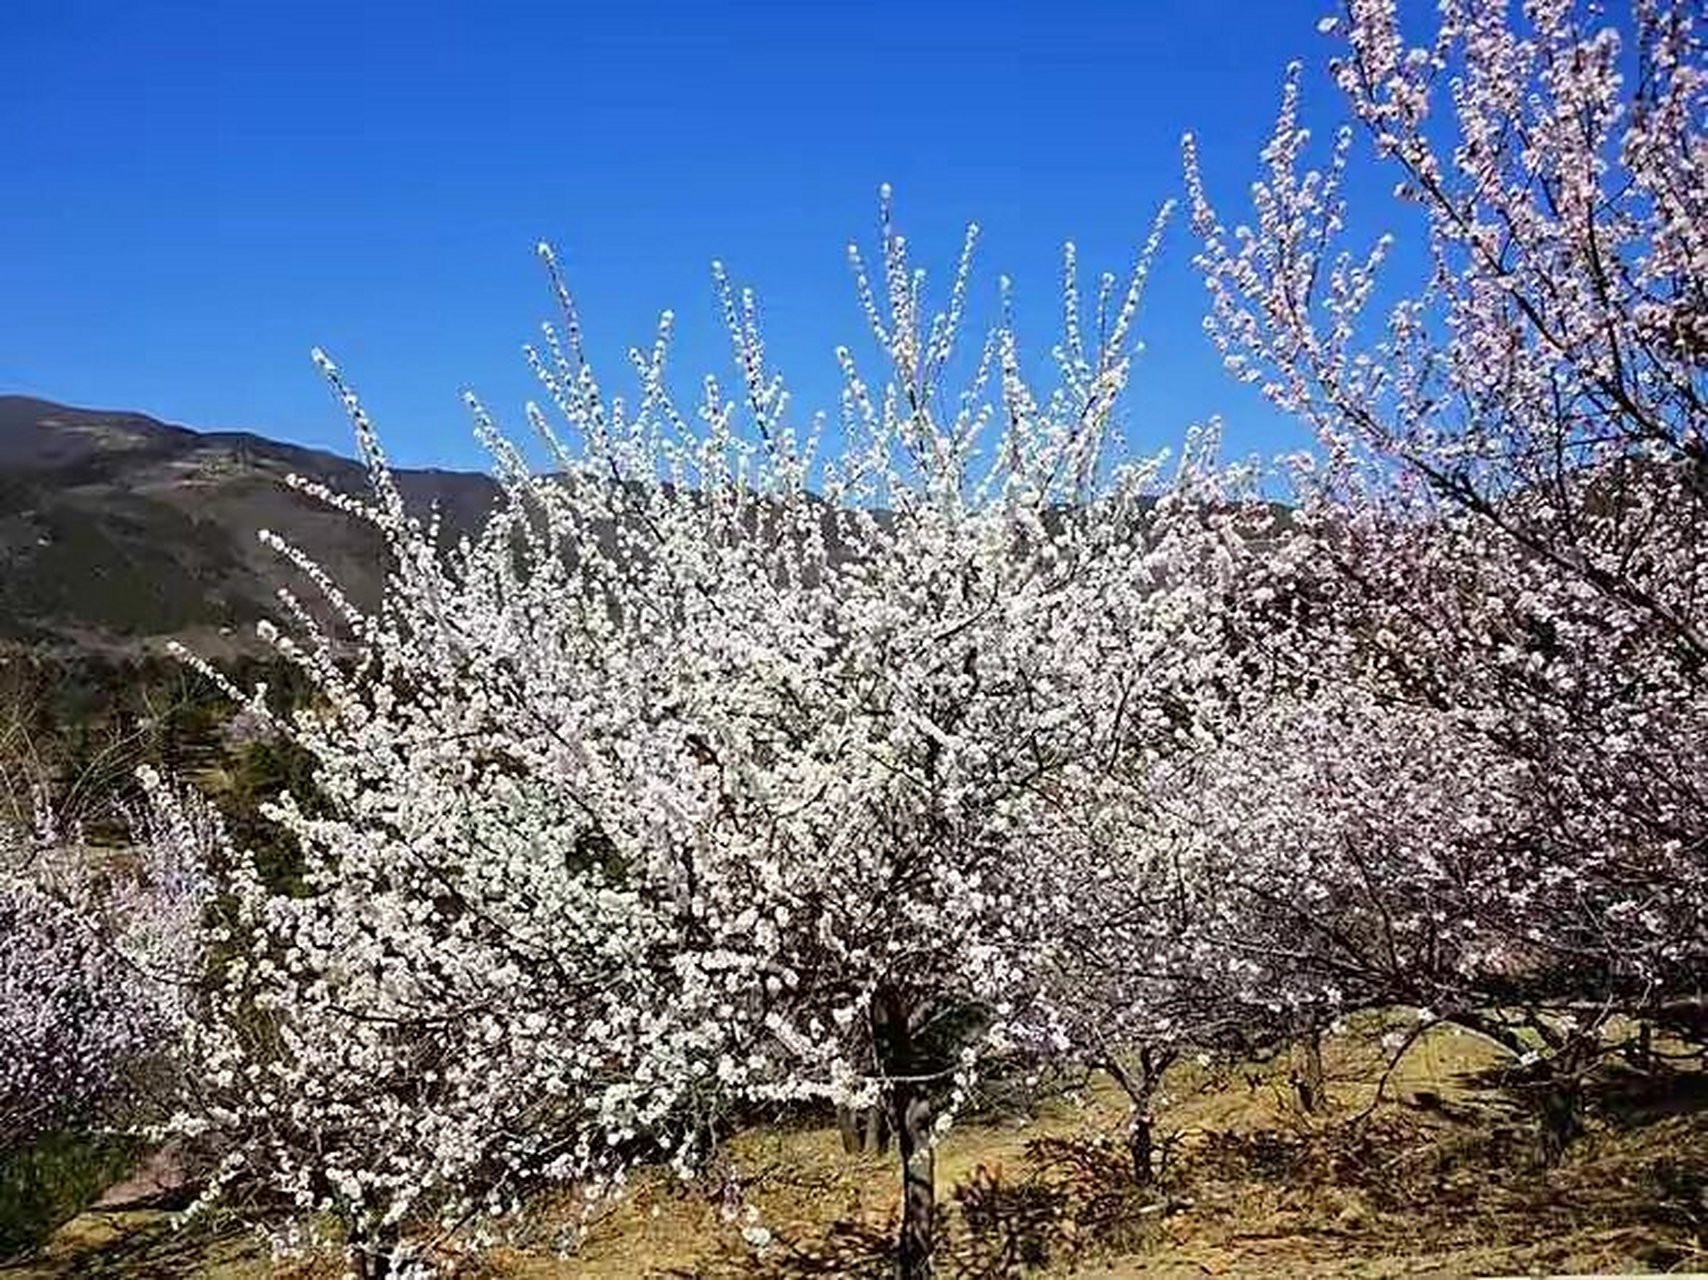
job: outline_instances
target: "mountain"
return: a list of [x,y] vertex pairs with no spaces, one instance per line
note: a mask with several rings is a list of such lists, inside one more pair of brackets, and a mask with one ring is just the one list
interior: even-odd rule
[[[384,566],[374,530],[285,486],[292,472],[354,495],[368,492],[365,468],[350,459],[241,432],[199,432],[134,413],[75,408],[22,396],[0,396],[0,647],[132,654],[156,650],[168,639],[180,639],[207,655],[261,651],[253,623],[277,612],[274,592],[279,585],[303,586],[296,571],[257,541],[257,530],[270,528],[308,552],[361,604],[377,600]],[[400,470],[395,478],[408,503],[423,511],[436,503],[451,528],[473,528],[491,507],[499,490],[487,475],[439,470]]]

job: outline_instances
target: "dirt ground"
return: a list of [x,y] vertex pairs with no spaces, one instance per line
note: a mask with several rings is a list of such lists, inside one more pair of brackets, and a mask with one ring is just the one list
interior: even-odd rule
[[[1610,1072],[1591,1096],[1589,1129],[1552,1168],[1540,1163],[1527,1101],[1502,1077],[1502,1055],[1475,1037],[1436,1030],[1414,1046],[1376,1099],[1381,1065],[1372,1038],[1350,1037],[1328,1043],[1331,1106],[1317,1116],[1300,1113],[1282,1062],[1215,1073],[1188,1064],[1169,1075],[1157,1126],[1161,1171],[1155,1187],[1139,1188],[1127,1174],[1122,1099],[1099,1081],[957,1126],[943,1141],[936,1160],[941,1214],[940,1273],[948,1278],[1070,1274],[1096,1278],[1333,1276],[1364,1277],[1708,1272],[1708,1079],[1699,1072]],[[828,1127],[754,1130],[733,1140],[722,1176],[689,1186],[652,1174],[588,1221],[568,1199],[539,1203],[514,1228],[514,1243],[476,1259],[446,1259],[453,1275],[498,1279],[886,1275],[898,1175],[884,1156],[845,1154],[837,1130]],[[341,1274],[334,1254],[274,1260],[254,1237],[210,1221],[181,1226],[161,1212],[88,1212],[62,1228],[34,1260],[3,1272],[8,1280],[114,1276],[310,1280]]]

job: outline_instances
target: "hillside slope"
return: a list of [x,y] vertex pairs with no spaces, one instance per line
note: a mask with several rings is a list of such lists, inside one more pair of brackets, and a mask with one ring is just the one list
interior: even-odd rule
[[[376,599],[383,567],[373,531],[287,488],[285,478],[294,471],[348,493],[365,493],[366,475],[360,463],[243,432],[197,432],[133,413],[75,408],[21,396],[0,396],[0,647],[138,653],[175,638],[212,652],[256,649],[253,622],[274,612],[274,589],[295,574],[255,538],[267,527],[292,540],[327,567],[356,600]],[[484,475],[446,471],[399,471],[397,480],[407,499],[422,509],[437,503],[453,527],[471,527],[491,507],[498,487]]]

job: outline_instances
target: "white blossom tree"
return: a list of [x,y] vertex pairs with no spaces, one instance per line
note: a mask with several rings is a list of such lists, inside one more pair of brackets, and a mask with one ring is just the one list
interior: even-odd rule
[[528,409],[550,469],[537,472],[471,400],[506,496],[481,534],[448,549],[434,522],[404,510],[370,425],[328,364],[373,472],[370,501],[320,494],[381,529],[393,564],[382,608],[363,616],[306,557],[282,547],[323,595],[331,620],[285,596],[300,625],[277,643],[315,678],[322,700],[287,727],[316,760],[317,817],[283,798],[273,813],[301,844],[307,891],[287,898],[241,867],[229,878],[244,942],[210,1022],[196,1032],[210,1093],[180,1127],[226,1143],[225,1184],[263,1181],[302,1209],[340,1212],[370,1274],[422,1249],[401,1228],[497,1217],[542,1180],[592,1184],[663,1153],[690,1170],[728,1109],[800,1099],[885,1107],[899,1140],[904,1179],[901,1267],[911,1276],[930,1270],[933,1143],[988,1058],[1022,1049],[1045,1020],[1037,962],[1077,906],[1060,871],[1059,834],[1117,766],[1130,771],[1191,741],[1189,702],[1206,684],[1216,646],[1194,602],[1157,465],[1124,463],[1113,449],[1114,410],[1129,373],[1133,323],[1161,220],[1126,286],[1103,276],[1092,316],[1083,318],[1070,246],[1057,387],[1039,392],[1026,376],[1008,299],[984,343],[962,354],[974,238],[970,232],[942,312],[932,315],[885,196],[879,281],[851,249],[857,289],[886,373],[873,385],[845,349],[837,456],[820,459],[826,419],[798,420],[764,350],[756,301],[714,272],[739,371],[732,391],[708,377],[696,408],[677,403],[667,378],[668,312],[652,350],[632,352],[639,397],[609,397],[585,358],[576,310],[547,253],[564,318],[529,357],[562,423]]
[[1262,493],[1262,469],[1217,465],[1214,434],[1198,440],[1177,483],[1155,512],[1150,553],[1160,570],[1144,603],[1152,629],[1165,614],[1172,622],[1157,632],[1169,654],[1169,680],[1150,684],[1149,697],[1166,724],[1143,727],[1117,745],[1075,805],[1052,815],[1048,858],[1040,869],[1060,904],[1037,962],[1041,990],[1027,1034],[1046,1057],[1071,1059],[1110,1076],[1132,1104],[1127,1134],[1134,1178],[1143,1185],[1153,1180],[1155,1107],[1166,1070],[1185,1053],[1243,1059],[1272,1052],[1298,1029],[1276,959],[1257,964],[1259,918],[1247,909],[1234,919],[1230,884],[1222,860],[1193,855],[1214,844],[1201,826],[1243,725],[1277,696],[1280,686],[1254,669],[1237,641],[1251,612],[1249,598],[1273,579],[1268,560],[1277,553],[1278,512]]

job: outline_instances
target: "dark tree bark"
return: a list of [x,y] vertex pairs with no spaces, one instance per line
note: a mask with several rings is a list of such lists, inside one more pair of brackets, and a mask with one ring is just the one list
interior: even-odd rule
[[1645,1019],[1639,1023],[1635,1039],[1627,1041],[1621,1050],[1626,1061],[1634,1070],[1644,1072],[1653,1070],[1655,1065],[1652,1038],[1652,1023]]
[[[1546,1166],[1559,1162],[1569,1145],[1584,1133],[1584,1073],[1594,1065],[1598,1051],[1598,1038],[1575,1028],[1561,1032],[1534,1015],[1523,1024],[1538,1034],[1549,1051],[1547,1056],[1520,1066],[1512,1077],[1535,1102],[1539,1119],[1538,1155]],[[1448,1020],[1485,1036],[1509,1050],[1523,1064],[1536,1055],[1513,1027],[1471,1012],[1459,1012]]]
[[884,1106],[876,1104],[866,1112],[866,1122],[864,1138],[864,1150],[887,1155],[890,1145],[891,1127]]
[[1293,1073],[1293,1081],[1302,1112],[1313,1114],[1323,1109],[1327,1102],[1325,1073],[1322,1055],[1322,1034],[1320,1024],[1312,1015],[1305,1024],[1300,1046],[1300,1063]]
[[847,1154],[868,1153],[888,1153],[891,1129],[884,1104],[860,1110],[841,1104],[836,1109],[837,1122],[844,1150]]
[[1152,1186],[1156,1179],[1153,1158],[1154,1142],[1152,1117],[1146,1112],[1135,1111],[1130,1119],[1128,1135],[1128,1149],[1135,1182],[1142,1187]]
[[895,1134],[903,1178],[902,1217],[897,1246],[897,1274],[900,1280],[929,1280],[933,1272],[934,1218],[934,1150],[931,1144],[932,1107],[920,1049],[915,1039],[908,1006],[898,991],[888,987],[875,995],[871,1014],[874,1048],[888,1090],[889,1120]]
[[1553,1052],[1551,1057],[1537,1065],[1540,1087],[1539,1106],[1541,1121],[1540,1148],[1543,1161],[1550,1166],[1557,1163],[1571,1144],[1585,1132],[1584,1077],[1596,1061],[1599,1049],[1598,1037],[1574,1027],[1562,1033],[1552,1032],[1540,1018],[1532,1023]]
[[930,1142],[932,1106],[924,1091],[912,1086],[898,1088],[894,1110],[897,1144],[903,1170],[903,1212],[898,1248],[898,1275],[901,1280],[928,1280],[933,1271],[932,1258],[934,1242],[934,1149]]
[[388,1280],[393,1273],[393,1256],[400,1237],[397,1227],[387,1227],[371,1233],[353,1228],[350,1234],[349,1253],[352,1271],[358,1280]]
[[848,1154],[858,1153],[862,1148],[863,1135],[858,1116],[854,1109],[844,1104],[839,1104],[836,1108],[836,1117],[844,1151]]
[[1559,1162],[1566,1150],[1584,1131],[1581,1082],[1575,1071],[1551,1072],[1541,1089],[1539,1106],[1541,1117],[1540,1147],[1544,1163],[1551,1166]]
[[1174,1052],[1146,1046],[1140,1050],[1134,1062],[1126,1065],[1112,1056],[1101,1065],[1128,1096],[1130,1103],[1127,1142],[1134,1182],[1141,1187],[1149,1187],[1157,1181],[1154,1163],[1154,1120],[1152,1104],[1163,1074],[1177,1056]]

